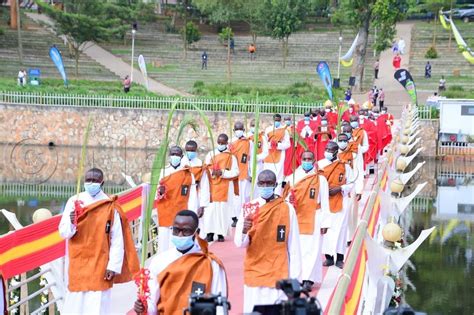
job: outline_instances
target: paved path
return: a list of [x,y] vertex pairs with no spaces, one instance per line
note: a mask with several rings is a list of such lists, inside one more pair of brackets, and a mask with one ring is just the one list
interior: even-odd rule
[[[392,65],[393,54],[390,48],[381,53],[379,61],[379,78],[375,80],[373,84],[385,91],[385,105],[392,114],[396,117],[400,116],[403,106],[411,102],[408,94],[400,84],[394,79],[393,75],[395,71]],[[396,29],[397,33],[395,37],[396,39],[403,38],[406,44],[405,53],[402,58],[401,68],[409,69],[411,50],[411,34],[414,24],[411,22],[405,22],[397,24]],[[368,93],[354,95],[356,101],[361,104],[368,100]],[[374,77],[373,66],[368,64],[366,64],[365,74]],[[418,97],[419,101],[425,100],[430,93],[422,92],[418,92]]]
[[[118,76],[123,79],[126,75],[130,75],[131,66],[130,65],[93,42],[87,42],[83,44],[83,53],[103,66]],[[189,96],[189,94],[169,87],[153,79],[148,78],[148,86],[150,91],[162,95],[171,96],[176,95]],[[26,13],[27,16],[33,20],[43,25],[48,25],[52,26],[54,22],[47,16],[43,14],[31,13]],[[140,71],[134,68],[133,73],[134,83],[137,83],[146,87],[146,83]],[[47,28],[50,30],[54,32],[51,28]]]

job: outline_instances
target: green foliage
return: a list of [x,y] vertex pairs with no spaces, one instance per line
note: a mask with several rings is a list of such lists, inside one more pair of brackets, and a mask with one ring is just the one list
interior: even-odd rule
[[238,20],[241,16],[242,12],[241,10],[243,6],[244,0],[193,0],[192,2],[199,10],[199,11],[207,16],[211,23],[216,24],[229,24],[233,20]]
[[1,27],[0,28],[0,36],[4,35],[5,34],[5,30]]
[[[243,100],[254,101],[258,94],[260,100],[266,102],[308,102],[306,103],[322,102],[327,99],[326,90],[314,87],[310,83],[304,82],[300,83],[296,83],[287,87],[277,88],[260,88],[231,84],[213,84],[207,85],[200,81],[196,81],[194,87],[193,94],[199,96],[215,98],[227,98],[241,101]],[[339,89],[334,89],[335,99],[343,99],[343,90]]]
[[188,45],[198,41],[201,39],[201,34],[200,32],[193,22],[188,22],[181,30],[180,32],[183,37]]
[[391,0],[384,0],[382,1],[376,1],[373,7],[372,13],[373,19],[373,26],[377,28],[377,36],[374,47],[377,52],[381,52],[390,47],[393,40],[396,34],[396,28],[395,30],[396,23],[404,18],[408,6],[407,1]]
[[220,33],[219,31],[218,37],[219,35],[219,41],[222,43],[227,44],[227,41],[234,38],[234,34],[231,28],[230,27],[226,27],[222,29]]
[[268,18],[266,20],[266,26],[271,32],[272,37],[281,40],[287,39],[290,35],[296,31],[301,27],[303,18],[304,18],[306,13],[305,6],[308,2],[305,0],[264,0],[264,10]]
[[433,46],[432,46],[426,51],[425,56],[425,58],[430,59],[434,59],[438,58],[438,54],[436,48]]
[[461,86],[457,85],[452,85],[454,86],[448,86],[447,91],[442,92],[442,95],[448,98],[455,98],[470,99],[474,99],[474,89],[465,89]]

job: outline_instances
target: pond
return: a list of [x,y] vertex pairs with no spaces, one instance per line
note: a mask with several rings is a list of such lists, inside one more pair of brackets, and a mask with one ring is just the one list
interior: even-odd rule
[[[429,183],[408,209],[401,220],[405,225],[407,237],[409,242],[419,235],[422,230],[436,225],[437,229],[421,246],[410,259],[414,269],[409,267],[405,268],[408,287],[405,292],[406,301],[415,309],[430,314],[474,314],[474,299],[470,296],[474,290],[473,265],[474,215],[474,163],[428,161],[413,181],[412,186],[425,181]],[[80,157],[80,148],[36,147],[15,148],[10,147],[9,152],[0,162],[0,209],[7,209],[17,214],[20,223],[27,225],[32,223],[32,213],[39,208],[48,208],[55,214],[61,212],[67,199],[74,194],[77,168]],[[130,175],[137,184],[144,173],[149,172],[154,154],[153,150],[137,150],[88,148],[85,168],[96,167],[103,169],[106,177],[105,190],[110,193],[116,193],[129,187],[121,173]],[[10,229],[5,217],[0,215],[0,234],[6,233]]]

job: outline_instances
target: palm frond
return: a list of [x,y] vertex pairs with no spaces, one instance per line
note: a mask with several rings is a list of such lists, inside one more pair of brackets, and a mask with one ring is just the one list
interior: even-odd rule
[[212,150],[212,154],[214,155],[215,148],[213,132],[212,131],[212,126],[209,121],[209,120],[204,111],[203,112],[200,108],[193,104],[193,108],[197,111],[204,123],[207,129],[208,134],[210,139]]
[[83,175],[86,156],[87,146],[88,142],[89,134],[92,124],[92,118],[93,117],[89,116],[87,125],[85,130],[83,142],[81,150],[81,158],[79,164],[78,172],[77,177],[76,190],[77,198],[79,198],[79,196],[81,185],[81,179]]
[[257,95],[257,100],[255,108],[255,123],[253,139],[252,156],[251,180],[251,189],[250,198],[253,198],[255,188],[257,173],[257,162],[258,148],[260,128],[260,107],[258,103],[258,93]]
[[198,133],[199,127],[199,126],[195,119],[189,115],[185,115],[183,119],[180,124],[179,128],[178,129],[178,133],[176,143],[179,145],[181,139],[185,128],[188,127],[190,127],[194,132]]

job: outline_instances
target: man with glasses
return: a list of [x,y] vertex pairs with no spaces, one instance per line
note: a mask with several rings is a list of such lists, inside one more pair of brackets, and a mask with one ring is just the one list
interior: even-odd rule
[[223,264],[213,253],[209,252],[207,242],[199,238],[198,217],[195,212],[188,210],[179,211],[173,221],[171,240],[174,246],[152,259],[149,266],[150,276],[148,283],[150,290],[147,309],[139,299],[134,303],[134,310],[138,315],[143,313],[152,314],[178,314],[188,306],[190,294],[220,294],[227,297],[227,283],[225,270]]

